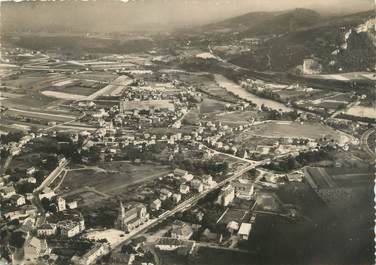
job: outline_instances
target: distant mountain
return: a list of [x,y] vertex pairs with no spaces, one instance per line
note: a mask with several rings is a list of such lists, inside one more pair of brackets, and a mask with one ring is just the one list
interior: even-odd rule
[[256,35],[279,34],[307,27],[314,25],[322,19],[319,13],[315,11],[307,9],[295,9],[295,10],[272,12],[253,12],[208,25],[207,27],[212,29],[227,28],[231,28],[235,31],[240,32],[244,36],[252,34]]
[[225,28],[235,31],[249,30],[250,28],[255,27],[262,24],[280,14],[282,12],[252,12],[250,13],[249,13],[238,16],[221,21],[213,23],[203,26],[203,29],[208,30],[217,30]]
[[318,23],[322,19],[320,14],[315,11],[307,9],[295,9],[295,10],[282,13],[283,14],[277,14],[263,22],[258,24],[243,32],[243,34],[258,34],[262,35],[267,34],[280,34],[312,26]]
[[[351,71],[358,71],[370,69],[374,69],[376,61],[375,33],[371,28],[362,32],[357,32],[357,28],[365,22],[375,17],[375,11],[369,11],[344,16],[326,17],[320,16],[316,11],[304,9],[298,9],[281,13],[268,13],[263,15],[249,14],[215,24],[217,28],[221,26],[227,28],[232,27],[233,31],[239,31],[235,38],[240,39],[268,36],[260,48],[255,51],[244,52],[228,55],[226,59],[238,65],[252,69],[278,71],[294,71],[297,66],[301,65],[305,58],[316,57],[323,65],[325,72]],[[256,22],[247,22],[248,18],[256,17]],[[221,45],[225,45],[225,38],[221,38]],[[239,22],[243,27],[238,28]],[[233,44],[233,40],[229,41]]]

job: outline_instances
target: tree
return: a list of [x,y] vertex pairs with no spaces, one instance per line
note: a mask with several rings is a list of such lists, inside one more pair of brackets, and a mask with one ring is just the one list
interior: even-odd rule
[[17,192],[19,194],[21,194],[32,193],[35,187],[35,184],[28,182],[23,182],[21,183],[16,186]]
[[16,231],[12,233],[9,241],[9,244],[17,248],[19,248],[23,247],[25,240],[23,232],[19,231]]
[[44,197],[41,201],[42,206],[46,212],[50,211],[51,210],[50,201],[49,199],[45,198]]

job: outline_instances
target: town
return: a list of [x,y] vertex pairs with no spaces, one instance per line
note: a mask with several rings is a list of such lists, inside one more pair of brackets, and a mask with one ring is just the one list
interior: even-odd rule
[[[319,251],[333,260],[345,249],[349,253],[333,263],[367,264],[367,259],[373,252],[371,232],[373,228],[373,192],[376,137],[374,99],[375,73],[371,71],[325,74],[316,59],[308,57],[300,61],[301,74],[287,79],[277,74],[253,73],[225,59],[226,54],[252,49],[260,50],[266,38],[246,38],[225,47],[220,35],[207,47],[188,45],[184,37],[174,40],[174,54],[166,54],[168,49],[159,46],[140,52],[125,54],[116,53],[70,54],[44,49],[36,49],[7,45],[1,47],[0,128],[1,137],[0,200],[0,262],[12,264],[215,264],[290,264],[289,257],[299,260]],[[375,20],[366,20],[343,32],[359,34],[375,30]],[[352,240],[365,248],[352,259],[355,247]],[[302,235],[309,237],[309,242],[301,240]],[[346,50],[347,46],[343,44],[338,49]],[[366,238],[359,231],[368,231]]]

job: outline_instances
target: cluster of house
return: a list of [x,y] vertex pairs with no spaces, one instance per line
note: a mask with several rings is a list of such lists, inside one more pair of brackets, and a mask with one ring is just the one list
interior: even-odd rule
[[159,194],[159,198],[156,199],[151,203],[150,208],[153,210],[158,210],[162,207],[162,202],[168,199],[172,199],[175,204],[177,204],[185,197],[191,192],[201,193],[205,190],[210,189],[216,186],[217,184],[210,175],[195,176],[191,174],[184,170],[179,169],[175,169],[172,173],[167,175],[166,177],[171,179],[176,180],[177,185],[174,187],[170,185],[167,187],[162,188],[158,190]]
[[50,209],[56,209],[54,214],[49,214],[45,221],[41,226],[37,227],[37,232],[38,236],[42,237],[59,236],[67,238],[73,237],[81,233],[85,230],[85,225],[84,220],[80,212],[76,210],[77,206],[77,201],[72,201],[68,203],[64,198],[59,196],[54,197],[50,198]]
[[[225,207],[229,207],[235,198],[237,198],[248,201],[252,199],[254,195],[254,182],[247,178],[240,178],[223,188],[219,194],[217,199],[217,203]],[[251,218],[252,222],[243,222],[239,225],[238,221],[230,220],[226,225],[227,229],[232,233],[236,232],[240,238],[244,240],[248,240],[251,231],[252,223],[254,223],[255,216]],[[220,218],[221,220],[228,210],[226,210],[224,214]],[[231,209],[230,207],[226,209]]]
[[[234,131],[241,131],[247,128],[249,125],[242,125],[235,128],[232,128],[226,125],[222,125],[221,123],[214,123],[210,121],[204,124],[199,122],[199,127],[190,133],[173,133],[161,135],[152,134],[147,132],[143,133],[132,133],[131,135],[129,130],[122,129],[113,125],[113,122],[107,122],[107,128],[100,128],[91,133],[83,131],[79,135],[85,139],[86,139],[82,150],[88,150],[93,146],[100,147],[102,156],[110,154],[115,155],[120,149],[131,145],[135,148],[142,150],[146,147],[154,145],[158,143],[166,143],[169,145],[173,146],[172,154],[179,152],[179,146],[176,145],[177,142],[186,142],[193,141],[206,143],[221,150],[236,153],[238,149],[231,143],[227,144],[218,140],[223,136]],[[204,145],[199,145],[199,149],[203,149]]]
[[165,94],[163,88],[136,87],[130,86],[123,95],[119,105],[111,107],[108,111],[102,108],[95,109],[95,105],[91,104],[90,101],[80,103],[80,108],[91,109],[90,111],[86,111],[88,117],[92,119],[87,121],[102,128],[107,127],[109,121],[117,127],[122,127],[126,126],[129,129],[135,129],[146,128],[154,126],[162,126],[174,124],[175,127],[179,125],[175,122],[187,112],[191,102],[190,98],[194,97],[198,97],[197,93],[188,88],[176,91],[172,90]]
[[[58,232],[62,238],[70,238],[84,231],[85,227],[84,221],[81,214],[75,210],[70,212],[61,212],[57,214],[49,221],[43,224],[36,228],[36,236],[30,232],[34,230],[32,226],[28,233],[27,233],[25,242],[23,247],[24,255],[27,264],[36,264],[38,259],[46,255],[50,255],[49,259],[55,260],[59,257],[55,254],[51,254],[51,248],[48,246],[46,238],[53,236],[58,236]],[[35,225],[35,221],[31,224]]]
[[18,142],[10,142],[6,144],[2,144],[0,147],[0,151],[7,151],[10,155],[14,156],[20,154],[20,153],[25,145],[35,138],[39,138],[43,136],[43,134],[41,133],[29,133],[20,138]]
[[120,202],[119,214],[115,224],[118,229],[128,232],[130,232],[149,221],[150,217],[148,210],[155,211],[161,210],[164,201],[171,200],[176,205],[180,202],[192,192],[200,193],[207,189],[214,188],[217,184],[210,175],[204,175],[200,177],[195,177],[184,170],[179,169],[175,169],[174,172],[166,176],[168,178],[174,178],[179,184],[172,188],[171,186],[158,189],[159,197],[151,201],[150,205],[146,205],[139,203],[126,207]]
[[22,194],[17,192],[16,185],[26,182],[36,185],[37,181],[33,175],[36,171],[36,167],[31,167],[27,169],[24,177],[19,179],[15,184],[11,179],[11,175],[4,175],[0,177],[0,198],[1,202],[0,207],[0,218],[4,218],[8,220],[16,220],[23,219],[36,214],[37,209],[32,203],[33,197],[33,193],[28,193]]
[[[38,258],[50,253],[50,248],[48,248],[46,238],[51,236],[66,238],[71,238],[83,232],[85,228],[84,220],[81,214],[76,210],[78,202],[74,201],[67,202],[64,198],[56,195],[54,191],[49,188],[45,188],[38,194],[39,198],[35,198],[35,195],[31,193],[21,194],[17,194],[16,190],[13,185],[9,185],[3,186],[7,178],[2,177],[0,183],[0,198],[1,202],[0,217],[0,222],[4,222],[17,221],[18,225],[13,228],[8,227],[15,232],[20,231],[25,239],[24,248],[25,258],[34,265]],[[40,214],[37,201],[38,199],[41,201],[46,199],[49,203],[49,208],[53,212],[47,212],[45,220]],[[26,170],[29,179],[36,171],[35,167],[31,167]]]
[[110,250],[110,245],[107,243],[96,243],[89,251],[82,256],[78,256],[78,255],[73,256],[71,260],[73,264],[82,265],[87,265],[95,263],[98,259],[99,258],[109,253],[111,249]]

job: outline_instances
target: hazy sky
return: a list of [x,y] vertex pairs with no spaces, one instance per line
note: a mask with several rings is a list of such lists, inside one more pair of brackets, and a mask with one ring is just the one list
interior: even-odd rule
[[[295,8],[310,8],[322,11],[333,12],[356,12],[362,10],[368,10],[374,7],[374,0],[142,0],[145,4],[145,9],[139,10],[141,16],[146,10],[151,20],[158,18],[162,20],[174,22],[177,21],[191,21],[202,22],[210,20],[217,20],[249,12],[258,11],[270,11],[283,10]],[[129,0],[127,4],[132,5],[132,1],[141,1],[139,0]],[[161,4],[162,1],[166,4]]]
[[56,0],[56,3],[32,3],[18,3],[10,4],[12,8],[2,8],[3,21],[8,26],[16,24],[26,28],[30,25],[40,25],[44,27],[51,25],[61,25],[70,26],[74,29],[78,25],[87,25],[88,28],[93,29],[100,27],[107,29],[109,25],[114,27],[131,28],[137,25],[154,25],[158,24],[166,26],[193,25],[209,23],[250,12],[261,11],[269,11],[286,10],[296,8],[308,8],[318,10],[322,12],[338,13],[345,12],[353,13],[374,8],[374,0],[127,0],[114,4],[114,0],[96,0],[97,4],[90,3],[92,0],[81,3],[74,0],[70,0],[71,4],[61,3],[61,0]]

